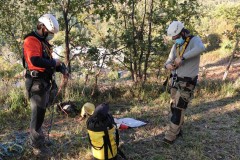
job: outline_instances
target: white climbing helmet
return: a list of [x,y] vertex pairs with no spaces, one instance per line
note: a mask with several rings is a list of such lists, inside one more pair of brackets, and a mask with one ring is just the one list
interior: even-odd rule
[[172,37],[177,35],[181,32],[184,27],[184,24],[182,22],[178,21],[173,21],[169,26],[167,30],[168,37],[169,36],[171,36]]
[[38,21],[44,24],[48,30],[49,31],[53,33],[57,33],[59,30],[59,24],[56,18],[51,14],[45,14],[39,18]]

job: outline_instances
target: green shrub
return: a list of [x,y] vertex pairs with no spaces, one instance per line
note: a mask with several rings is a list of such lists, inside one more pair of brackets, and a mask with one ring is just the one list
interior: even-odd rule
[[110,71],[107,76],[109,78],[107,79],[113,80],[117,80],[118,78],[118,72],[116,71]]
[[223,96],[232,96],[237,93],[237,89],[234,84],[230,81],[214,80],[204,80],[199,83],[200,88],[200,91],[201,95],[208,95]]
[[221,49],[222,49],[227,52],[232,52],[230,51],[234,48],[235,42],[231,41],[227,39],[225,41],[224,39],[222,43],[221,44]]
[[9,111],[10,109],[10,111],[14,111],[14,112],[16,111],[20,113],[23,112],[27,112],[29,109],[29,107],[27,107],[27,101],[24,95],[24,90],[21,88],[16,88],[11,90],[10,89],[9,96],[7,98],[5,103],[11,104],[10,105]]
[[170,98],[170,94],[166,92],[163,92],[161,95],[160,93],[159,100],[161,103],[165,103],[169,102]]
[[209,34],[207,38],[208,44],[206,48],[207,51],[210,51],[220,48],[221,38],[219,34],[213,33],[214,34]]
[[24,69],[22,65],[17,63],[15,63],[13,64],[6,61],[0,57],[1,68],[0,69],[0,77],[3,78],[10,78],[14,77],[17,73],[20,73]]

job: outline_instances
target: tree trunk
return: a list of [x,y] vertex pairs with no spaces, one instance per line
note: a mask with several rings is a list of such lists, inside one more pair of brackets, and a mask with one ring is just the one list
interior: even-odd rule
[[228,64],[225,71],[223,78],[223,80],[224,82],[226,78],[229,71],[229,69],[233,60],[234,56],[235,53],[238,47],[239,42],[239,38],[237,38],[234,49],[233,50],[233,51]]
[[81,93],[83,97],[84,95],[85,97],[85,90],[88,80],[88,75],[89,77],[88,72],[85,76],[85,80],[83,88]]
[[97,89],[98,85],[98,78],[102,70],[104,62],[105,62],[106,55],[104,55],[102,63],[96,75],[95,76],[95,81],[92,91],[91,95],[92,97]]
[[147,76],[148,62],[151,51],[152,42],[151,38],[152,26],[152,22],[153,6],[153,0],[151,0],[150,9],[149,20],[148,22],[149,26],[148,41],[148,50],[146,56],[144,68],[144,83],[147,79]]
[[136,30],[134,18],[135,16],[135,0],[133,0],[132,3],[132,12],[131,16],[132,26],[132,33],[133,45],[132,43],[133,51],[133,72],[134,78],[133,76],[134,82],[137,82],[137,78],[138,76],[137,71],[138,71],[137,67],[138,69],[137,64],[137,60],[138,56],[137,55],[136,40],[135,34]]
[[138,62],[138,73],[140,81],[142,81],[143,80],[142,75],[142,67],[143,59],[143,55],[145,51],[144,40],[144,28],[147,9],[147,0],[145,0],[144,7],[144,15],[142,20],[141,29],[139,33],[138,31],[138,36],[137,36],[139,40],[140,44],[141,50]]
[[[68,12],[69,14],[68,10],[69,11],[70,0],[66,0],[68,1],[62,1],[62,6],[63,16],[65,24],[65,44],[66,48],[65,53],[65,63],[67,66],[69,74],[70,73],[71,73],[70,61],[69,56],[70,51],[69,46],[69,27]],[[63,91],[64,97],[67,97],[68,93],[67,94],[68,90],[67,91],[65,87],[64,86]]]
[[69,73],[71,73],[70,56],[69,58],[70,53],[69,40],[69,27],[68,12],[69,10],[70,0],[67,0],[66,4],[63,4],[63,16],[65,24],[65,44],[66,48],[65,53],[65,62],[67,66]]

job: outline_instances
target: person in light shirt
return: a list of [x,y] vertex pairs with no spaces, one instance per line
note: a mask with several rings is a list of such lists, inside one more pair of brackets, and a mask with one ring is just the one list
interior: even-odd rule
[[185,29],[183,23],[179,21],[173,21],[169,26],[167,32],[168,36],[172,37],[172,40],[176,42],[173,45],[168,58],[164,65],[166,69],[171,71],[171,88],[170,92],[171,96],[170,104],[171,114],[172,112],[170,123],[166,132],[165,131],[165,136],[163,140],[165,143],[172,144],[182,133],[182,126],[184,122],[184,112],[188,106],[189,103],[193,97],[194,90],[197,83],[198,75],[199,71],[200,55],[205,49],[204,45],[201,40],[198,36],[194,36],[190,34],[189,30]]

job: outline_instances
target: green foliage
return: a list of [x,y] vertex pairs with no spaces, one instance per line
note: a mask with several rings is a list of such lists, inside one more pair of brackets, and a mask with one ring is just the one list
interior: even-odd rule
[[1,1],[0,4],[1,8],[0,13],[0,36],[8,46],[10,46],[11,51],[15,53],[20,57],[22,52],[21,46],[23,41],[23,37],[35,27],[37,20],[37,19],[44,9],[45,10],[47,7],[46,2],[43,1],[44,4],[41,10],[39,10],[40,6],[38,2],[39,7],[38,10],[33,2],[29,0],[21,1],[23,2],[17,1],[13,0],[15,1],[5,1],[7,2]]
[[98,59],[99,55],[98,57],[99,51],[97,48],[98,47],[93,47],[89,49],[87,53],[88,53],[87,58],[88,60],[93,61],[97,61],[99,58]]
[[231,52],[234,46],[236,39],[236,38],[239,33],[235,26],[238,26],[239,22],[239,17],[238,19],[240,12],[239,8],[239,3],[226,1],[216,2],[210,1],[212,2],[202,2],[201,10],[202,14],[200,21],[196,27],[198,31],[198,33],[206,40],[203,42],[207,43],[207,51],[210,51],[218,48],[221,47],[221,51],[222,50],[226,52]]
[[216,17],[220,17],[232,23],[239,23],[240,21],[238,18],[238,17],[240,14],[240,4],[222,4],[221,6],[220,4],[214,12]]
[[153,156],[152,160],[165,160],[166,159],[164,155],[157,155]]
[[235,42],[232,40],[230,40],[224,39],[222,43],[221,44],[221,48],[226,51],[229,52],[231,52],[234,47],[235,43],[234,45]]
[[27,112],[29,111],[29,107],[27,106],[27,102],[25,97],[24,94],[24,89],[22,88],[15,88],[9,91],[9,95],[6,100],[5,103],[11,104],[10,105],[10,106],[9,110],[13,112],[18,112],[22,113]]
[[5,60],[1,57],[0,58],[0,65],[1,63],[0,76],[2,78],[13,78],[17,74],[23,70],[23,66],[20,64],[16,63],[12,64],[9,62]]
[[219,34],[212,34],[208,35],[207,39],[208,43],[206,49],[208,51],[210,51],[220,48],[221,38]]
[[50,41],[52,42],[56,45],[61,46],[64,42],[65,38],[64,33],[65,32],[61,31],[59,32],[53,36],[55,37]]
[[164,37],[166,34],[166,29],[168,24],[173,20],[178,19],[184,21],[187,26],[191,26],[190,20],[198,14],[196,7],[198,6],[197,1],[189,1],[179,2],[174,0],[169,2],[170,1],[161,0],[163,1],[147,1],[146,3],[143,1],[125,1],[128,5],[116,3],[115,7],[118,13],[118,17],[116,18],[113,17],[115,23],[111,23],[109,27],[107,39],[109,38],[115,45],[111,45],[117,49],[123,46],[126,47],[120,51],[125,55],[124,65],[128,70],[132,72],[135,77],[131,78],[135,80],[145,75],[151,64],[158,63],[159,59],[151,55],[157,54],[159,55],[167,54],[169,49],[168,44],[164,41]]
[[118,72],[116,71],[110,71],[107,76],[109,80],[113,81],[118,79],[119,77]]
[[199,84],[200,88],[200,91],[202,96],[212,95],[219,96],[232,96],[236,94],[237,93],[237,89],[233,84],[232,82],[223,82],[220,80],[214,80],[216,81],[208,80],[204,80]]
[[141,99],[147,102],[149,102],[158,98],[160,97],[158,96],[164,93],[162,93],[163,91],[163,86],[161,84],[154,82],[148,82],[146,83],[145,83],[141,90],[141,94],[142,98]]
[[[79,61],[74,61],[74,70],[78,76],[80,71],[92,78],[87,81],[84,87],[84,78],[71,79],[67,87],[64,101],[69,100],[76,102],[78,109],[86,102],[101,103],[106,101],[112,104],[126,104],[128,112],[124,113],[119,109],[120,116],[130,115],[135,118],[146,118],[150,123],[145,127],[129,130],[120,138],[129,143],[123,144],[127,154],[131,156],[130,159],[161,159],[172,158],[189,159],[197,155],[198,159],[239,158],[226,146],[222,152],[219,144],[212,143],[210,147],[205,144],[205,139],[211,139],[215,142],[220,142],[217,137],[219,129],[209,123],[219,123],[219,110],[225,109],[218,106],[222,102],[226,103],[225,97],[229,97],[229,104],[237,106],[232,97],[237,95],[239,91],[239,81],[233,82],[229,81],[223,82],[219,80],[208,80],[202,79],[196,89],[196,97],[194,101],[199,105],[198,101],[210,100],[215,102],[188,110],[185,128],[190,128],[192,124],[196,126],[193,131],[196,136],[192,139],[190,134],[186,133],[185,137],[186,143],[185,147],[164,148],[160,147],[161,153],[159,153],[158,135],[165,129],[164,125],[168,118],[163,111],[169,102],[170,95],[164,91],[161,84],[146,81],[144,86],[132,84],[129,80],[123,82],[123,78],[119,79],[118,68],[131,71],[138,76],[142,76],[146,64],[147,76],[155,77],[157,72],[162,76],[166,74],[160,70],[167,57],[172,43],[166,39],[166,28],[171,21],[177,19],[183,21],[188,29],[206,39],[207,49],[211,50],[223,48],[212,52],[204,58],[204,62],[212,63],[228,56],[228,52],[221,49],[232,49],[235,40],[240,34],[235,31],[239,29],[239,5],[217,5],[226,0],[204,1],[205,6],[199,6],[196,0],[174,0],[142,1],[130,0],[112,1],[98,0],[94,1],[76,0],[69,1],[53,0],[34,1],[30,0],[21,0],[19,1],[1,1],[0,22],[0,45],[10,46],[15,53],[21,53],[21,45],[24,34],[34,29],[39,16],[44,13],[54,13],[60,21],[60,31],[53,39],[54,44],[61,45],[70,45],[70,50],[77,46],[91,48],[88,53],[79,55]],[[4,88],[0,97],[0,102],[9,109],[0,111],[0,130],[5,129],[9,132],[9,127],[22,127],[26,125],[19,117],[26,118],[30,111],[23,93],[24,89],[20,88],[13,88],[3,82],[0,87]],[[54,148],[54,152],[64,159],[83,158],[83,155],[91,152],[88,145],[85,133],[84,123],[76,123],[75,118],[71,126],[69,117],[67,122],[55,127],[65,127],[68,132],[73,132],[73,138],[67,135],[56,140],[60,142],[60,147]],[[97,70],[94,69],[95,61],[100,61],[99,46],[108,49],[111,55],[124,54],[124,62],[117,66],[110,62],[111,72],[104,79],[100,79],[101,84],[92,96],[92,89],[94,84],[93,80]],[[0,73],[1,78],[11,78],[23,69],[21,64],[10,63],[6,60],[0,59],[1,66]],[[226,128],[232,127],[228,135],[238,142],[234,134],[235,129],[231,126],[240,124],[240,119],[237,117],[237,124],[233,121],[227,123]],[[235,110],[226,110],[226,115],[237,114]],[[24,159],[28,159],[32,156],[28,151],[24,153]],[[63,11],[69,11],[66,17],[62,16]],[[140,151],[148,146],[145,155]],[[221,132],[220,137],[221,141],[225,133]],[[140,105],[147,105],[142,111]],[[211,133],[206,133],[206,128],[210,129]],[[198,129],[203,127],[204,134]],[[216,105],[215,98],[220,99]],[[61,132],[64,128],[57,128]],[[85,87],[84,95],[81,93]],[[150,108],[146,103],[152,104]],[[221,151],[220,158],[219,153],[215,150]],[[164,153],[169,153],[165,158]],[[151,1],[153,7],[151,13]],[[226,119],[221,119],[225,123]],[[67,1],[71,3],[66,5]],[[224,118],[229,116],[220,116]],[[65,38],[69,35],[69,39]]]
[[165,103],[169,102],[170,94],[167,92],[162,92],[164,93],[160,94],[159,99],[160,103]]

